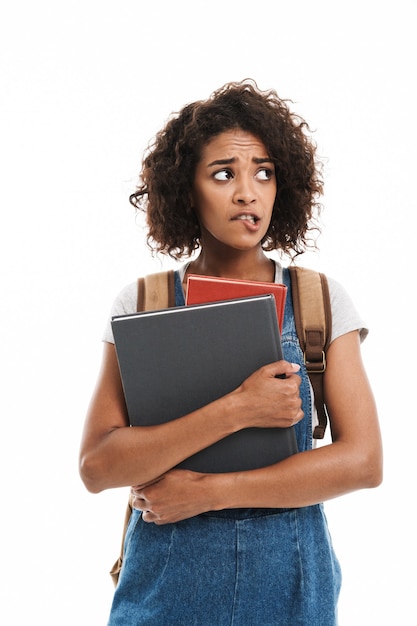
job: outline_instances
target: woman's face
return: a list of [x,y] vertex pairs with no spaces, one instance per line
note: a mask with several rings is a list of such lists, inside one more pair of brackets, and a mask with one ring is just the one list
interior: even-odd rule
[[200,223],[202,243],[204,247],[211,238],[229,247],[241,250],[245,250],[259,246],[269,227],[276,195],[276,180],[274,166],[263,143],[254,135],[239,129],[233,129],[214,137],[203,149],[201,159],[196,168],[192,196],[192,201]]

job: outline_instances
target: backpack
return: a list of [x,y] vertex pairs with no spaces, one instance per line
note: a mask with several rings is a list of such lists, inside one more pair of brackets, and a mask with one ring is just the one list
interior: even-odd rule
[[[297,334],[304,357],[305,366],[314,392],[315,404],[318,416],[318,422],[313,433],[314,439],[322,439],[325,433],[328,416],[324,400],[323,383],[323,377],[326,367],[326,353],[331,337],[331,310],[328,284],[326,276],[319,272],[302,267],[290,266],[289,268],[294,316]],[[173,269],[147,275],[138,279],[138,290],[137,311],[164,309],[175,305],[175,277]],[[122,565],[125,534],[132,510],[131,494],[129,499],[125,515],[120,555],[110,571],[111,577],[116,587]]]

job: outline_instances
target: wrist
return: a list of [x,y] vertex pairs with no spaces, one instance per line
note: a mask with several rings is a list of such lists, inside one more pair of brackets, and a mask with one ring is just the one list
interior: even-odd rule
[[231,434],[247,427],[244,417],[245,415],[245,406],[243,400],[241,401],[239,390],[235,390],[227,394],[218,400],[218,415],[221,415],[222,424],[227,429],[227,434]]
[[205,505],[205,511],[217,511],[230,508],[235,508],[239,506],[235,489],[233,488],[238,472],[234,473],[212,474],[205,474],[203,480],[202,489],[202,493],[204,493]]

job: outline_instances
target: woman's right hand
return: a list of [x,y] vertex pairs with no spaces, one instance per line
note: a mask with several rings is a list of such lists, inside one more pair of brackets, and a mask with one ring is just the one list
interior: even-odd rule
[[299,393],[301,378],[297,373],[300,369],[300,365],[281,360],[260,368],[245,380],[233,393],[239,409],[239,414],[245,423],[245,427],[289,427],[300,421],[304,415],[301,407],[302,403]]

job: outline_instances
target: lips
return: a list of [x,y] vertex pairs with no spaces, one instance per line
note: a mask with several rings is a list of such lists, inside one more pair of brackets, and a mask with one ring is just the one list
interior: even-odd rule
[[240,213],[231,218],[231,221],[238,222],[242,222],[247,229],[253,232],[258,230],[259,226],[260,219],[255,213],[251,212],[243,212],[245,213]]
[[255,214],[253,213],[240,213],[232,218],[232,221],[243,221],[248,222],[254,225],[261,219]]

